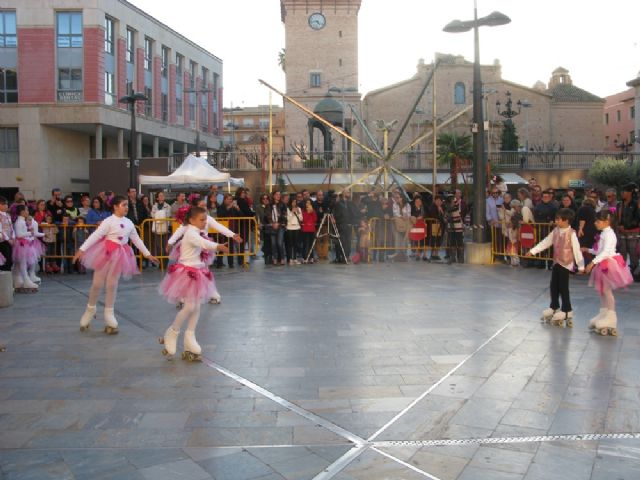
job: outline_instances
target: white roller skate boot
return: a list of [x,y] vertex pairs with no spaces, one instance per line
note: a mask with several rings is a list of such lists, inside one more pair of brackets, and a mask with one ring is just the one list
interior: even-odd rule
[[82,316],[80,320],[80,331],[84,331],[89,330],[90,324],[92,320],[96,317],[96,311],[97,309],[95,305],[87,305],[86,309]]
[[197,361],[201,360],[201,353],[202,351],[200,345],[196,342],[195,332],[192,330],[186,330],[184,336],[183,340],[183,344],[184,350],[182,354],[182,359],[190,361]]
[[595,325],[597,321],[606,315],[607,309],[608,308],[600,308],[599,312],[597,315],[590,319],[589,324],[589,329],[595,329]]
[[24,281],[22,285],[21,290],[26,293],[34,293],[38,292],[39,286],[30,279],[27,277],[28,278]]
[[41,283],[41,278],[36,275],[35,272],[35,265],[28,269],[28,273],[30,280],[34,283]]
[[159,343],[165,345],[161,353],[166,356],[173,357],[176,351],[177,339],[180,332],[175,330],[171,326],[166,331],[163,337],[158,338]]
[[562,326],[566,325],[568,327],[573,327],[573,311],[565,312],[558,310],[553,315],[550,321],[551,324],[558,326]]
[[222,299],[220,294],[216,291],[210,299],[209,302],[211,304],[220,304]]
[[104,332],[110,335],[117,334],[118,332],[118,323],[114,315],[114,308],[105,308],[104,313],[104,319],[105,325]]
[[595,329],[600,335],[607,336],[605,335],[617,336],[617,313],[613,310],[607,310],[606,313],[595,322]]
[[546,323],[550,322],[550,321],[557,310],[551,308],[547,308],[542,311],[542,313],[541,320],[545,322]]
[[12,274],[13,284],[14,290],[18,291],[22,289],[23,285],[23,283],[22,276],[15,270],[13,270]]

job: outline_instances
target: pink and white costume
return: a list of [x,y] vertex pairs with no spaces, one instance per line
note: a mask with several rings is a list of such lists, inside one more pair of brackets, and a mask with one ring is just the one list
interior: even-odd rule
[[633,278],[627,266],[624,258],[616,252],[617,239],[615,233],[610,227],[606,227],[601,233],[595,249],[590,249],[589,252],[595,256],[592,262],[595,265],[590,275],[589,285],[594,286],[601,296],[605,290],[613,290],[625,287],[633,283]]
[[101,222],[97,229],[90,235],[80,248],[84,254],[81,260],[84,266],[96,271],[103,270],[108,270],[111,275],[121,276],[127,279],[139,273],[133,251],[128,244],[129,239],[140,251],[146,257],[151,254],[140,238],[134,225],[128,218],[111,215]]
[[37,223],[32,219],[27,223],[24,217],[19,216],[14,225],[15,239],[12,255],[14,262],[26,265],[29,268],[37,264],[40,259],[45,252],[44,244],[38,238],[43,237],[44,233],[39,232]]
[[[171,261],[177,262],[180,257],[180,243],[187,227],[186,225],[181,225],[171,236],[168,241],[168,245],[172,247],[169,257]],[[212,217],[208,215],[206,227],[201,233],[207,238],[209,230],[213,229],[214,230],[228,238],[233,238],[236,234]],[[208,265],[212,265],[215,258],[215,252],[203,251],[203,254],[207,257],[202,259]]]
[[216,292],[215,281],[213,275],[209,270],[207,264],[202,255],[203,252],[215,252],[218,244],[202,237],[201,233],[195,226],[183,226],[179,262],[170,266],[167,274],[159,285],[159,292],[171,303],[183,301],[191,304],[195,303],[200,304],[209,300]]

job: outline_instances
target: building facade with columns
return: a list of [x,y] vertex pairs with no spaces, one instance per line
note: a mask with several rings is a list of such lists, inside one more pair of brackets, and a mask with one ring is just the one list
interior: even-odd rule
[[640,117],[637,112],[640,111],[640,70],[636,78],[627,82],[627,86],[632,87],[634,94],[634,103],[633,116],[635,132],[634,137],[633,146],[632,150],[640,154]]
[[150,100],[136,104],[137,158],[167,156],[196,149],[196,129],[200,130],[200,147],[219,148],[222,136],[222,60],[125,0],[6,0],[0,8],[0,18],[3,28],[0,32],[0,187],[6,189],[18,188],[32,198],[45,197],[53,186],[68,192],[89,191],[89,159],[118,159],[129,158],[131,113],[127,104],[119,103],[118,99],[133,92],[145,94]]

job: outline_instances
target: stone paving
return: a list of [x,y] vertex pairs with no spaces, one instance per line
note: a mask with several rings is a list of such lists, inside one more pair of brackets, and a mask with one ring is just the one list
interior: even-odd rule
[[8,479],[165,479],[268,480],[335,479],[339,480],[428,479],[455,480],[640,479],[640,286],[618,293],[619,337],[603,337],[587,332],[587,320],[598,311],[598,299],[583,277],[572,278],[572,298],[576,315],[576,328],[564,329],[539,323],[539,312],[547,306],[549,273],[543,270],[407,263],[351,266],[321,265],[265,268],[257,263],[250,272],[226,270],[216,274],[224,303],[204,306],[197,334],[206,356],[201,364],[166,360],[157,341],[176,311],[155,293],[161,275],[154,270],[120,285],[116,312],[121,324],[121,334],[108,337],[101,332],[100,314],[90,333],[81,333],[77,325],[85,304],[91,276],[46,277],[39,294],[17,296],[13,307],[0,310],[0,341],[8,350],[0,355],[0,477]]

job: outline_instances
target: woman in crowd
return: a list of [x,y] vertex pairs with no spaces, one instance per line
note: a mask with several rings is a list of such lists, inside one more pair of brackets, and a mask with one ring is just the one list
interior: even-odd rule
[[[245,252],[245,242],[249,242],[251,237],[250,232],[253,225],[250,219],[256,215],[251,207],[251,203],[245,188],[241,187],[237,189],[234,200],[237,207],[237,217],[248,217],[237,221],[236,220],[234,230],[243,238],[243,242],[236,245],[237,252],[241,255]],[[249,257],[239,258],[243,266],[248,266],[248,262],[245,262],[244,259]],[[250,250],[250,245],[246,245]]]
[[81,197],[80,202],[81,206],[79,208],[79,214],[86,219],[87,216],[91,207],[90,202],[90,198],[88,195],[84,194]]
[[400,191],[397,190],[392,193],[392,214],[393,222],[394,244],[397,250],[391,257],[394,261],[406,261],[407,257],[406,255],[408,231],[410,227],[411,223],[410,219],[411,215],[411,206],[406,200]]
[[263,257],[267,264],[267,259],[271,257],[270,238],[266,231],[266,226],[264,222],[264,218],[265,212],[268,208],[269,204],[269,198],[267,194],[261,194],[259,201],[255,208],[255,215],[259,230],[262,247]]
[[428,215],[431,220],[429,227],[430,232],[429,239],[429,246],[431,250],[430,260],[441,260],[439,253],[442,241],[444,230],[446,223],[442,196],[436,195],[429,211]]
[[[425,226],[424,220],[426,213],[422,197],[418,195],[414,199],[413,203],[411,206],[411,219],[414,226]],[[425,243],[424,238],[423,240],[413,241],[411,242],[415,260],[418,261],[422,258],[426,258],[426,253],[424,249]]]
[[91,206],[88,213],[86,217],[86,223],[89,225],[98,225],[112,213],[106,210],[101,197],[97,196],[91,200]]
[[583,250],[583,254],[585,258],[585,263],[588,264],[592,257],[592,255],[587,249],[593,248],[595,241],[595,237],[597,233],[597,229],[595,225],[596,215],[596,202],[591,198],[585,198],[578,210],[576,218],[578,226],[577,230],[577,234],[580,245]]
[[302,211],[298,205],[296,198],[292,197],[289,202],[286,213],[287,217],[286,230],[287,244],[287,264],[301,264],[297,259],[298,254],[296,246],[297,246],[302,222]]
[[287,219],[286,210],[286,205],[281,202],[281,192],[274,192],[272,196],[272,201],[265,213],[265,224],[269,224],[270,228],[270,241],[272,252],[273,265],[285,265],[285,259],[284,236],[286,229],[286,223]]
[[[153,223],[151,228],[153,236],[153,245],[152,252],[154,256],[166,256],[166,252],[164,249],[165,239],[169,231],[169,222],[168,220],[171,216],[171,207],[165,200],[165,193],[161,191],[156,194],[156,199],[151,209],[151,218],[153,218]],[[163,261],[163,268],[166,262]],[[167,219],[167,221],[162,220]]]
[[217,193],[213,192],[214,193],[209,193],[207,197],[207,206],[206,206],[208,213],[208,215],[214,218],[218,217],[217,216]]

